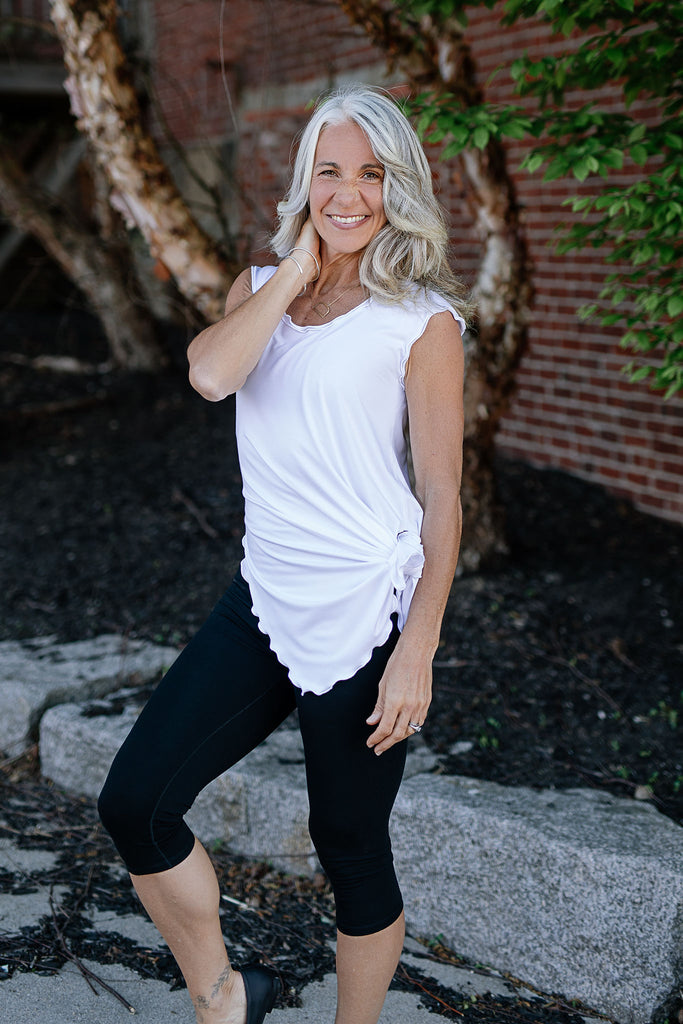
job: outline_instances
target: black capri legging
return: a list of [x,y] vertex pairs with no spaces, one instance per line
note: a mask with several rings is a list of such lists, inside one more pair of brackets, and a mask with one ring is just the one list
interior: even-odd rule
[[326,695],[302,694],[290,681],[286,669],[279,663],[252,612],[249,588],[240,573],[158,686],[114,760],[99,801],[100,816],[131,874],[155,873],[176,866],[190,854],[195,839],[183,818],[202,788],[257,746],[297,707],[305,754],[310,813],[309,826],[313,843],[335,893],[338,929],[348,935],[367,935],[389,926],[399,917],[403,904],[394,870],[388,828],[390,813],[400,784],[406,756],[405,740],[378,757],[365,744],[370,731],[365,721],[375,706],[378,684],[399,635],[395,625],[390,638],[352,678],[338,683]]

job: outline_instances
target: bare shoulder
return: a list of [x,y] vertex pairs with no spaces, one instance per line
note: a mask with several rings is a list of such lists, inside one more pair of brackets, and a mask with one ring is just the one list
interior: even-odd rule
[[230,288],[226,299],[225,310],[225,315],[231,312],[245,301],[252,295],[251,274],[251,268],[247,267],[236,277]]
[[431,376],[445,373],[449,376],[462,377],[464,362],[464,350],[460,328],[450,311],[442,311],[431,316],[423,333],[412,346],[406,369],[405,380],[419,376]]

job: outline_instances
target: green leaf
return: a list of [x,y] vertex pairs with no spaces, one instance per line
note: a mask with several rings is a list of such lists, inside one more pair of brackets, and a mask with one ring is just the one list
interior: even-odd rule
[[637,144],[630,146],[629,151],[632,160],[637,164],[641,166],[647,161],[648,155],[648,151],[645,146]]
[[463,147],[468,143],[470,135],[470,131],[467,125],[462,123],[458,124],[456,123],[451,126],[450,130],[454,140],[461,144]]
[[524,158],[521,166],[531,174],[532,174],[541,167],[544,162],[545,158],[540,152],[532,152]]
[[466,145],[458,140],[454,139],[443,150],[440,158],[442,161],[446,161],[460,154]]
[[611,148],[604,151],[601,158],[603,166],[617,169],[621,169],[623,165],[623,154],[621,150]]
[[572,197],[563,200],[562,205],[567,206],[571,206],[573,212],[583,212],[583,211],[591,208],[593,204],[593,197]]
[[418,135],[422,136],[430,126],[433,120],[433,111],[430,109],[426,109],[420,116],[417,123],[416,128]]
[[514,119],[502,127],[505,134],[510,138],[519,139],[523,139],[529,129],[529,123],[524,121],[521,119]]
[[572,166],[572,172],[575,178],[582,182],[590,175],[589,158],[585,157]]
[[472,140],[475,147],[479,149],[484,149],[488,143],[490,137],[490,133],[488,128],[482,125],[478,125],[475,129],[472,135]]
[[667,314],[672,318],[679,316],[683,311],[683,295],[678,294],[670,297],[667,302]]

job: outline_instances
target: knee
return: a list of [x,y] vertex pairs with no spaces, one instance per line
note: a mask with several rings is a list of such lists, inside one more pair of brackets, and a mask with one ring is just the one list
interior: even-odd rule
[[152,802],[147,796],[141,779],[132,780],[127,773],[121,770],[115,761],[111,768],[98,799],[97,807],[100,819],[105,829],[116,842],[121,838],[148,830],[153,812]]
[[308,826],[321,864],[331,882],[335,898],[338,929],[345,934],[356,936],[378,932],[392,924],[400,915],[403,904],[396,876],[388,831],[372,829],[356,830],[338,823],[330,827],[320,827],[320,822],[315,820]]
[[113,837],[119,833],[125,817],[124,802],[115,781],[112,781],[112,773],[110,772],[100,793],[97,803],[97,808],[100,820],[106,831]]
[[312,813],[309,818],[309,831],[321,863],[329,875],[343,874],[360,870],[366,865],[391,856],[391,847],[388,829],[377,821],[370,821],[363,817],[331,813],[331,808],[319,812]]
[[340,816],[311,811],[309,817],[308,826],[311,839],[323,867],[336,859],[345,852],[353,849],[356,845],[355,829],[351,829],[348,822],[342,821]]

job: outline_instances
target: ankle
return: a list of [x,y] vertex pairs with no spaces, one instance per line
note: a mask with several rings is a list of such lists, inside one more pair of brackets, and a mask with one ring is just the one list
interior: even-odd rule
[[199,994],[193,998],[193,1002],[197,1020],[197,1024],[245,1024],[246,1018],[246,994],[243,981],[239,972],[235,971],[231,968],[226,968],[221,974],[210,992],[205,995]]

